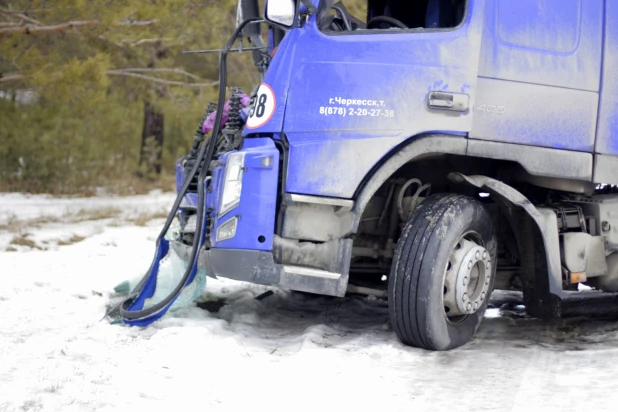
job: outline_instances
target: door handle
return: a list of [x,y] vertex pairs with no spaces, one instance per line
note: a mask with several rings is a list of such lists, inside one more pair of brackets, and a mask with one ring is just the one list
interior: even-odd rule
[[428,106],[430,109],[463,112],[468,112],[470,105],[470,97],[466,94],[443,92],[429,92],[428,99]]

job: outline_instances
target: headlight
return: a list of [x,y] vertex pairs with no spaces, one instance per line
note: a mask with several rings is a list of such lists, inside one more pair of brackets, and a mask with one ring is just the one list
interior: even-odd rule
[[224,223],[218,228],[216,236],[216,241],[218,242],[230,239],[234,237],[236,233],[237,225],[238,221],[238,217],[234,215],[234,217]]
[[245,153],[241,152],[242,153],[234,153],[229,155],[227,161],[220,207],[219,212],[219,216],[222,216],[234,208],[240,203]]

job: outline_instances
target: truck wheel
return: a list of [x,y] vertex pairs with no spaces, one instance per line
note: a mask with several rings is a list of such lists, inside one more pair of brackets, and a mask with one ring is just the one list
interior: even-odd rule
[[431,350],[449,350],[465,344],[472,338],[483,318],[493,286],[496,263],[496,238],[491,218],[480,202],[465,196],[454,194],[436,194],[427,198],[414,210],[404,228],[397,245],[389,278],[389,306],[391,322],[398,337],[404,344]]

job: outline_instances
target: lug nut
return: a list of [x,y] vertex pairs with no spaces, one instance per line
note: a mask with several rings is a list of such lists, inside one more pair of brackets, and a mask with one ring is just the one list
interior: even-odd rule
[[468,276],[464,277],[462,284],[463,282],[463,286],[467,286],[468,282],[468,277],[466,277]]
[[485,297],[486,293],[485,295],[485,292],[482,292],[481,295],[480,299],[482,300],[480,301],[483,301]]
[[483,253],[483,258],[484,260],[487,259],[487,253],[485,250]]
[[462,296],[462,300],[465,301],[469,300],[468,299],[468,297],[467,293],[464,293]]
[[466,310],[469,312],[473,311],[472,310],[472,304],[470,303],[468,303],[466,307]]
[[479,306],[478,302],[474,303],[474,310],[478,310]]
[[480,253],[478,250],[475,255],[475,258],[478,260],[480,257]]
[[473,265],[473,263],[471,260],[468,265],[468,269],[471,269]]
[[489,285],[490,280],[489,277],[486,277],[485,280],[485,285]]
[[491,270],[491,266],[489,262],[486,264],[486,269],[489,270]]

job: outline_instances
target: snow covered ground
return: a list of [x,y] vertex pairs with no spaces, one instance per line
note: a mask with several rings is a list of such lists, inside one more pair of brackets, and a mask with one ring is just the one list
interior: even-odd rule
[[459,350],[436,354],[400,345],[389,325],[387,304],[380,300],[360,297],[314,298],[274,289],[275,294],[262,300],[253,299],[268,288],[224,280],[208,280],[207,297],[224,305],[219,309],[214,305],[207,310],[191,307],[172,314],[146,329],[130,328],[101,321],[115,284],[140,275],[147,269],[154,251],[154,240],[163,221],[161,217],[174,200],[171,194],[154,193],[150,195],[121,198],[57,199],[50,197],[0,194],[0,411],[181,410],[243,410],[302,411],[308,410],[439,411],[614,411],[618,402],[618,322],[572,320],[549,323],[525,317],[521,308],[491,309],[474,341]]

